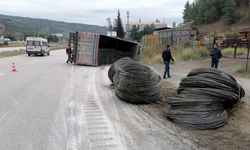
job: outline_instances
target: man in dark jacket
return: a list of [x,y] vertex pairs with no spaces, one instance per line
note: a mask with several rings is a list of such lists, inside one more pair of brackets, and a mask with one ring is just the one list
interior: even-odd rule
[[213,67],[218,68],[219,60],[222,56],[221,50],[219,49],[217,45],[214,45],[213,52],[212,50],[211,57],[212,55],[211,63],[211,67]]
[[68,47],[66,49],[66,53],[68,56],[68,58],[66,62],[67,64],[70,60],[71,61],[72,50],[71,49],[69,44]]
[[163,77],[163,79],[166,79],[166,75],[167,73],[169,79],[171,77],[170,74],[170,61],[172,60],[174,63],[174,59],[172,57],[170,49],[170,45],[167,45],[166,49],[163,51],[162,55],[163,61],[165,65],[165,69]]

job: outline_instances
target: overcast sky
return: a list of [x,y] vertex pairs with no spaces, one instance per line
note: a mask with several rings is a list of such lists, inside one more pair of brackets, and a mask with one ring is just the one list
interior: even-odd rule
[[[112,22],[115,17],[116,19],[118,8],[120,11],[123,24],[126,23],[126,12],[129,11],[130,13],[130,22],[138,22],[139,18],[140,18],[142,22],[151,22],[157,19],[161,21],[165,20],[165,21],[170,27],[173,21],[180,23],[182,22],[182,13],[185,4],[188,0],[0,0],[0,14],[19,16],[48,19],[52,20],[70,22],[107,26],[106,18],[111,18]],[[193,0],[190,0],[191,3]]]

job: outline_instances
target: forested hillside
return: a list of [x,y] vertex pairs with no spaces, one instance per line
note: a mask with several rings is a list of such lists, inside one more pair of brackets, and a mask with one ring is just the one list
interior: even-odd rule
[[23,17],[12,16],[2,15],[0,13],[0,35],[5,35],[5,36],[9,35],[14,36],[18,39],[24,36],[25,35],[34,33],[39,34],[40,34],[63,33],[66,37],[67,36],[69,32],[73,32],[77,31],[82,32],[92,32],[97,33],[106,34],[107,28],[105,27],[94,25],[83,24],[77,23],[70,23],[55,21],[44,19],[38,19]]
[[[196,25],[199,25],[213,23],[219,20],[223,20],[227,25],[230,25],[239,22],[237,21],[243,18],[246,20],[244,21],[250,21],[250,0],[195,0],[195,1],[191,3],[188,0],[184,7],[183,15],[184,23],[191,22]],[[241,8],[246,8],[246,9],[245,13],[241,14],[239,10]]]

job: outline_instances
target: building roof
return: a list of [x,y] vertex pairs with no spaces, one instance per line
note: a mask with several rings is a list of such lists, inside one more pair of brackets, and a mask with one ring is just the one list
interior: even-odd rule
[[38,37],[28,37],[27,36],[26,41],[46,41],[46,42],[48,41],[44,38]]
[[155,31],[159,31],[164,30],[171,29],[173,28],[167,27],[163,27],[154,29]]
[[150,24],[159,25],[165,25],[163,23],[159,22],[130,22],[129,25],[152,25]]

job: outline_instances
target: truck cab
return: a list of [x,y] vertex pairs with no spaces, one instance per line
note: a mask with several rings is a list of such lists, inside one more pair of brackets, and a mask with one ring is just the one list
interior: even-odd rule
[[41,55],[43,56],[45,54],[49,55],[50,53],[50,51],[48,43],[46,39],[39,37],[27,37],[26,40],[26,51],[28,55],[29,56],[33,54],[36,55]]

